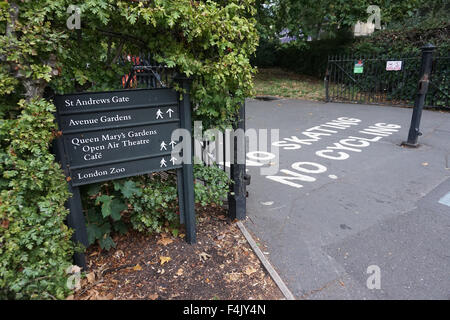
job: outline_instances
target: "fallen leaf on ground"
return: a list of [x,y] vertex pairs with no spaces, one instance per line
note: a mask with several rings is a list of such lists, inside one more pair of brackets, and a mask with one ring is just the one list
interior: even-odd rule
[[84,299],[87,300],[97,300],[97,298],[99,295],[98,291],[94,290],[90,290],[88,296]]
[[95,273],[93,272],[86,274],[86,277],[89,283],[91,283],[91,284],[95,282]]
[[169,244],[170,244],[174,241],[172,239],[164,237],[161,238],[161,239],[157,241],[157,245],[158,244],[166,246]]
[[159,296],[159,295],[155,293],[156,294],[152,294],[147,297],[151,300],[156,300]]
[[170,257],[160,256],[160,264],[163,265],[165,263],[170,261],[171,259]]
[[203,252],[199,254],[200,259],[201,261],[205,261],[210,258],[211,258],[211,255],[210,255],[205,252]]
[[177,270],[179,271],[176,272],[176,275],[181,276],[184,272],[185,271],[181,268]]
[[249,276],[256,272],[257,272],[257,268],[256,270],[253,266],[247,266],[245,269],[244,273]]
[[240,276],[240,274],[238,273],[233,272],[231,273],[226,274],[226,276],[229,280],[233,281],[233,282],[238,280]]
[[114,257],[117,258],[125,257],[124,256],[124,252],[122,250],[118,250],[114,253]]
[[223,235],[216,236],[218,237],[216,239],[220,241],[220,240],[224,239],[225,235],[221,234]]
[[111,292],[110,294],[109,294],[105,296],[97,296],[97,300],[113,300],[114,296]]
[[134,266],[133,269],[135,271],[142,271],[142,267],[138,264]]

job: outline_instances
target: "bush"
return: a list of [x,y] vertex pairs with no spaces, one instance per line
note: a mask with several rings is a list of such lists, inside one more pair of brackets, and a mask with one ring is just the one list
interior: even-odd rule
[[447,54],[450,46],[449,36],[450,30],[450,22],[441,22],[441,23],[417,25],[413,27],[398,29],[391,29],[378,31],[370,36],[357,39],[352,46],[347,52],[363,55],[368,55],[373,54],[380,55],[384,55],[392,57],[402,57],[420,55],[421,49],[425,44],[430,43],[438,47],[437,52]]
[[35,299],[64,298],[65,294],[69,291],[65,285],[66,277],[64,270],[69,266],[72,254],[71,232],[64,223],[68,210],[63,206],[68,196],[67,187],[59,166],[48,151],[53,138],[52,131],[56,129],[53,120],[54,106],[42,99],[27,103],[23,100],[18,104],[22,111],[16,119],[2,120],[0,124],[0,170],[2,174],[0,181],[0,299],[11,298],[15,299],[28,298]]
[[[166,231],[170,231],[176,236],[179,231],[179,215],[176,174],[173,170],[163,174],[159,173],[135,177],[131,179],[124,179],[90,185],[83,188],[84,207],[87,208],[87,224],[89,245],[98,242],[101,248],[108,250],[116,245],[111,236],[112,232],[126,233],[129,227],[139,231],[148,233]],[[222,200],[227,196],[230,182],[225,172],[217,166],[194,165],[195,186],[195,202],[201,206],[205,206],[211,203],[222,204]]]
[[339,39],[321,40],[308,42],[306,46],[300,46],[300,47],[293,45],[288,47],[280,52],[280,67],[291,70],[298,73],[322,78],[325,74],[327,66],[328,56],[336,54],[343,51],[352,42],[347,38],[337,38]]
[[266,68],[274,67],[279,66],[279,58],[278,54],[279,48],[278,42],[274,41],[271,41],[261,38],[257,49],[254,55],[251,60],[252,65],[259,67]]
[[290,42],[292,43],[281,44],[274,42],[264,42],[264,46],[258,47],[256,54],[252,62],[255,66],[262,67],[278,67],[301,74],[317,77],[323,77],[327,66],[328,56],[337,54],[343,52],[352,44],[352,40],[347,37],[340,37],[335,39],[319,40],[307,42],[299,41]]
[[[121,76],[129,71],[129,66],[118,64],[121,56],[149,51],[158,62],[192,77],[193,116],[211,127],[230,124],[241,102],[251,94],[253,69],[248,61],[257,44],[257,36],[255,28],[253,0],[207,1],[175,0],[159,1],[98,0],[94,1],[66,0],[34,0],[30,1],[0,1],[0,172],[0,298],[63,298],[67,294],[65,269],[70,263],[73,250],[69,231],[63,222],[67,212],[63,205],[69,196],[65,179],[49,148],[52,139],[58,135],[53,116],[54,106],[42,99],[46,90],[62,94],[84,91],[102,91],[118,89]],[[172,181],[144,182],[143,186],[138,178],[104,184],[85,201],[91,207],[88,214],[90,241],[100,240],[103,247],[113,246],[109,234],[114,231],[124,231],[126,225],[121,223],[127,212],[134,228],[157,231],[173,217],[174,190]],[[66,25],[68,5],[80,5],[81,13],[81,30],[68,30]],[[196,188],[204,201],[218,194],[212,189]],[[169,194],[161,199],[153,188],[168,188]],[[133,205],[137,208],[134,216],[129,212]],[[141,200],[135,188],[142,188]],[[167,215],[160,212],[167,206]]]
[[449,35],[450,31],[450,24],[447,17],[439,17],[434,19],[411,19],[400,26],[396,25],[384,30],[379,30],[369,36],[354,38],[350,35],[345,33],[335,39],[327,39],[308,42],[295,42],[282,45],[272,42],[258,48],[256,56],[252,61],[256,66],[265,67],[278,67],[302,74],[323,78],[326,70],[328,57],[334,55],[345,55],[354,57],[361,56],[372,56],[398,58],[420,55],[421,47],[430,42],[438,47],[436,54],[447,55],[450,47]]

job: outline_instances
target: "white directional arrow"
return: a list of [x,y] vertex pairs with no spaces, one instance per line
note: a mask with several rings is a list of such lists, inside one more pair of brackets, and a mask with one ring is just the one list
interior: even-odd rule
[[167,167],[166,161],[163,157],[160,162],[160,167]]
[[172,114],[174,111],[170,108],[165,112],[169,114],[169,118],[173,117],[172,116]]
[[170,144],[172,148],[173,149],[176,144],[176,142],[172,141],[168,144]]
[[159,118],[163,119],[163,114],[161,110],[159,108],[158,111],[156,113],[156,119],[160,119]]
[[169,160],[171,161],[174,166],[176,164],[174,163],[178,160],[174,157],[173,157]]
[[167,146],[163,140],[160,146],[160,150],[164,150],[162,149],[167,150]]

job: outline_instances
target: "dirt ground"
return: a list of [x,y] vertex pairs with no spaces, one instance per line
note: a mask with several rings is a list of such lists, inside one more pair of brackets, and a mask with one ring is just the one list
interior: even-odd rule
[[145,235],[134,232],[116,238],[117,248],[102,252],[96,245],[88,249],[87,256],[89,270],[86,277],[82,279],[81,286],[69,299],[84,300],[88,299],[93,300],[97,299],[110,300],[137,299],[166,300],[170,299],[231,300],[237,299],[252,300],[268,299],[275,300],[284,298],[278,288],[265,270],[236,225],[228,221],[225,210],[218,207],[209,207],[205,209],[197,209],[197,245],[188,245],[183,238],[183,234],[176,238],[168,234],[152,235]]

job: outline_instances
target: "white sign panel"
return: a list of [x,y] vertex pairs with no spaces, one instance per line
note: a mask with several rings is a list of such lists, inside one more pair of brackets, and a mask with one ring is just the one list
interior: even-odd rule
[[386,71],[400,71],[402,68],[402,61],[387,61],[386,66]]

